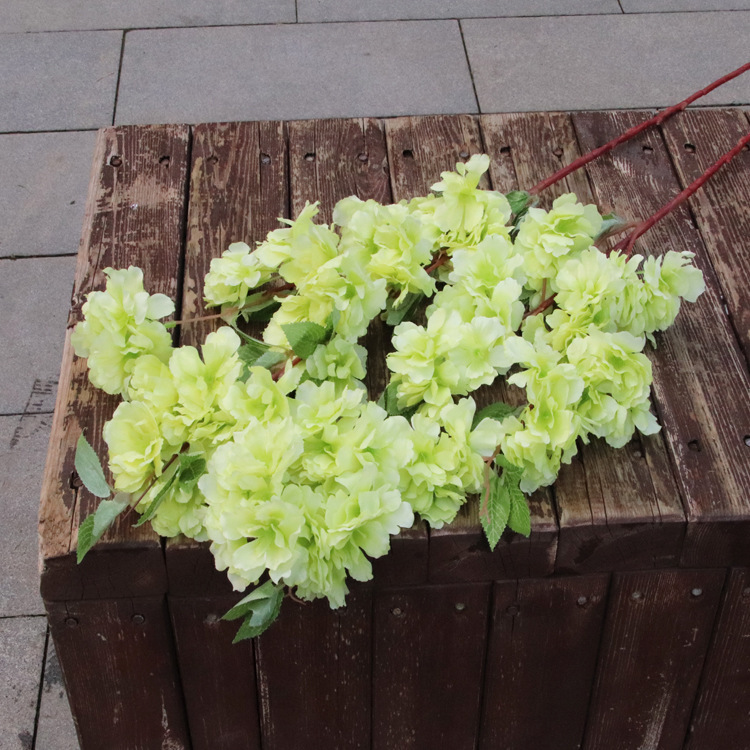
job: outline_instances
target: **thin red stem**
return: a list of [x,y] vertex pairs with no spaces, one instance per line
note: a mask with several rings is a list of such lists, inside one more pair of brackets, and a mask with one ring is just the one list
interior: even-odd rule
[[720,168],[728,163],[746,146],[750,143],[750,133],[741,138],[738,142],[730,151],[726,153],[693,182],[653,215],[638,225],[631,234],[624,238],[613,247],[611,252],[624,250],[624,256],[629,257],[632,253],[636,240],[659,221],[684,202],[706,183]]
[[449,257],[446,253],[442,252],[442,254],[429,266],[425,268],[426,273],[429,274],[436,269],[444,264],[449,258]]
[[652,126],[659,125],[674,114],[685,109],[688,105],[750,69],[750,61],[739,68],[725,75],[681,102],[663,110],[649,120],[631,128],[616,138],[604,145],[591,151],[575,160],[570,164],[528,190],[531,195],[536,194],[563,179],[571,173],[584,166],[603,154],[610,151],[620,144],[632,138]]

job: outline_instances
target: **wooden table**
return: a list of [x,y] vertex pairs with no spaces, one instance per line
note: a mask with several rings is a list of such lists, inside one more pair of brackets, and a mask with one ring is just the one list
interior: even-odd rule
[[[474,153],[487,152],[493,161],[487,185],[503,191],[526,187],[646,117],[644,112],[415,117],[411,118],[117,127],[99,131],[41,506],[41,589],[84,749],[352,748],[523,749],[750,748],[750,387],[750,154],[744,152],[705,189],[639,241],[637,251],[691,250],[706,277],[707,290],[696,305],[688,305],[651,353],[654,371],[653,401],[664,431],[615,451],[595,441],[564,469],[554,488],[533,496],[531,539],[510,534],[490,554],[472,502],[450,527],[434,532],[419,524],[393,541],[393,554],[377,562],[374,583],[354,587],[346,609],[332,613],[323,601],[305,607],[286,602],[279,622],[260,639],[231,646],[235,625],[217,619],[237,598],[203,546],[181,539],[162,541],[149,528],[121,524],[77,567],[74,558],[79,523],[96,505],[73,471],[74,447],[82,428],[102,455],[101,429],[117,402],[88,385],[85,361],[73,358],[69,337],[87,292],[103,287],[103,268],[141,265],[150,290],[176,298],[184,319],[202,312],[201,283],[210,261],[234,241],[255,242],[310,200],[319,199],[326,222],[336,201],[350,193],[388,203],[426,192],[443,171]],[[628,218],[646,218],[736,142],[749,126],[747,111],[691,110],[572,175],[544,197],[568,191]],[[377,390],[385,376],[381,333],[371,334],[370,388]],[[182,329],[180,343],[199,344],[210,322]]]

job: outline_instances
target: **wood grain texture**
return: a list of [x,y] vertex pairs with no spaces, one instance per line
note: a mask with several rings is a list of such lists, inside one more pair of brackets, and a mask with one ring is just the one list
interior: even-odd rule
[[377,593],[374,609],[374,637],[372,750],[428,750],[432,748],[449,748],[453,750],[474,749],[477,737],[490,587],[489,583],[422,587]]
[[190,750],[190,742],[175,659],[168,613],[164,597],[46,603],[50,627],[82,748],[89,750]]
[[[729,314],[747,361],[750,360],[750,187],[747,176],[750,171],[750,150],[744,149],[730,164],[725,166],[690,199],[690,207],[698,221],[700,230],[723,293],[724,310]],[[750,121],[747,113],[739,110],[689,110],[667,121],[662,128],[669,151],[683,187],[691,183],[750,131]]]
[[[82,487],[74,469],[75,448],[79,435],[84,432],[100,457],[107,456],[100,432],[119,400],[94,388],[87,379],[86,360],[75,358],[69,341],[72,327],[81,319],[81,307],[88,292],[105,288],[104,268],[125,268],[135,264],[143,269],[147,291],[177,297],[181,260],[181,243],[184,218],[189,132],[185,125],[114,127],[99,132],[97,140],[59,386],[40,505],[40,549],[43,581],[47,570],[47,561],[53,559],[57,576],[67,565],[73,582],[83,591],[90,584],[98,590],[100,580],[107,575],[105,567],[116,558],[88,558],[77,568],[74,557],[79,522],[95,509],[98,500]],[[117,521],[99,544],[103,548],[145,550],[145,555],[161,557],[160,542],[148,525],[133,530],[130,520]],[[109,595],[134,595],[137,579],[120,591],[108,590]],[[111,580],[128,581],[127,571],[111,570]],[[150,580],[143,593],[154,593]],[[46,595],[54,596],[52,589],[44,583]]]
[[169,596],[169,605],[179,663],[179,672],[185,700],[193,750],[260,750],[260,730],[256,689],[254,643],[250,639],[236,644],[232,642],[241,621],[222,621],[221,617],[238,601],[238,594],[228,596],[215,595],[208,598],[188,598]]
[[604,573],[586,576],[540,580],[527,580],[495,584],[492,620],[487,655],[481,730],[479,745],[480,750],[502,748],[532,748],[536,750],[577,750],[581,745],[604,617],[609,576]]
[[[654,370],[653,392],[688,521],[682,559],[684,566],[743,564],[750,556],[750,549],[746,543],[747,521],[750,517],[750,463],[744,437],[750,433],[750,387],[745,362],[722,307],[720,289],[704,245],[687,207],[682,205],[636,243],[636,252],[660,254],[668,249],[694,251],[696,264],[703,270],[707,288],[695,305],[686,305],[671,329],[657,336],[658,348],[648,351]],[[587,168],[598,197],[607,199],[619,215],[635,219],[646,219],[676,194],[680,188],[661,134],[650,132],[622,145],[614,152],[591,163]],[[594,148],[644,118],[642,113],[626,112],[610,113],[579,113],[572,117],[583,149]]]
[[685,750],[702,750],[706,748],[730,748],[738,750],[750,750],[750,569],[734,569],[729,572],[727,583],[700,685],[698,697],[691,721],[690,732]]
[[261,711],[263,750],[287,750],[291,748],[318,747],[364,749],[370,747],[371,676],[371,590],[364,585],[348,594],[346,607],[332,611],[326,599],[303,605],[285,600],[279,619],[256,642],[257,677]]
[[614,574],[612,581],[596,677],[583,746],[584,750],[614,747],[620,750],[678,750],[682,748],[725,577],[725,570],[671,570]]

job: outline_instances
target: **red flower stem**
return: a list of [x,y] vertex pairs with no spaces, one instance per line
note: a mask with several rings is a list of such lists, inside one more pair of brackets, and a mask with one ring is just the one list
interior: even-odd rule
[[[277,382],[286,371],[286,363],[285,363],[272,374],[272,379]],[[291,366],[292,368],[298,364],[303,360],[298,356],[296,356],[291,359]]]
[[553,304],[555,298],[555,294],[552,294],[551,296],[543,300],[534,310],[528,311],[523,315],[524,319],[542,312],[548,308]]
[[575,160],[570,164],[531,188],[528,192],[533,195],[556,183],[600,156],[610,151],[620,144],[629,140],[652,126],[657,126],[676,113],[685,109],[688,105],[750,69],[750,61],[732,72],[725,75],[681,102],[663,110],[649,120],[631,128],[616,138],[606,144],[591,151]]
[[636,240],[659,221],[684,202],[706,183],[720,168],[731,161],[742,149],[750,143],[750,132],[738,141],[735,147],[721,157],[692,183],[658,211],[635,228],[631,234],[624,238],[613,247],[611,252],[624,250],[624,256],[629,257],[632,253]]
[[433,263],[429,266],[425,268],[426,273],[429,274],[436,269],[444,264],[450,257],[442,250],[441,253]]

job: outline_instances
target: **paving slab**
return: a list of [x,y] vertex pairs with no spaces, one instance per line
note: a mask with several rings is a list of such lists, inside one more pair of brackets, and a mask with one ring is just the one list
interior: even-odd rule
[[0,69],[4,72],[0,78],[0,132],[17,132],[98,128],[111,124],[114,104],[122,36],[121,31],[99,31],[95,32],[74,32],[19,34],[7,33],[0,34]]
[[457,21],[435,21],[314,24],[135,31],[126,36],[116,119],[118,124],[304,118],[476,112],[476,103]]
[[7,31],[46,31],[170,27],[295,22],[295,0],[212,0],[208,3],[203,0],[131,0],[125,2],[119,0],[53,0],[4,0],[0,5],[0,27]]
[[46,258],[25,258],[14,260],[0,260],[0,339],[3,343],[3,355],[0,359],[0,414],[40,413],[53,411],[76,263],[75,257],[50,257]]
[[46,617],[21,617],[0,619],[0,728],[0,750],[31,750],[33,745],[34,728],[47,625]]
[[43,614],[44,610],[39,591],[37,518],[41,485],[53,415],[27,415],[23,416],[0,416],[0,512],[2,519],[2,540],[0,544],[0,617]]
[[79,744],[72,716],[63,681],[62,672],[51,637],[48,646],[40,701],[35,750],[80,750]]
[[0,258],[27,256],[71,254],[77,251],[80,237],[96,133],[92,131],[79,132],[14,134],[0,135],[0,252]]
[[[750,11],[728,13],[649,14],[542,18],[469,20],[461,22],[481,110],[485,112],[531,111],[654,107],[675,103],[747,61],[750,35]],[[702,104],[729,105],[750,103],[750,74],[732,81],[701,100]]]
[[742,10],[750,9],[750,0],[619,0],[624,13],[643,13],[666,12],[699,11]]
[[464,0],[460,3],[450,0],[379,0],[375,2],[364,2],[360,0],[297,0],[299,22],[364,21],[375,20],[424,19],[489,17],[618,13],[622,12],[617,0]]

